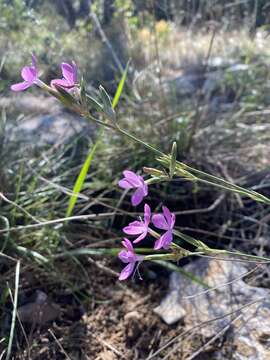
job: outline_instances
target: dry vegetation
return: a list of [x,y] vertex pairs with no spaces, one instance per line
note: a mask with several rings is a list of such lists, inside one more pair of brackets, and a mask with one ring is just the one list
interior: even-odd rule
[[[15,131],[32,117],[32,95],[25,95],[26,110],[15,104],[23,100],[4,91],[0,103],[3,112],[0,124],[0,237],[1,241],[0,334],[0,359],[5,359],[9,338],[13,336],[12,355],[14,359],[168,359],[188,359],[206,341],[188,335],[174,352],[175,342],[162,351],[162,346],[183,332],[182,323],[172,326],[165,325],[152,311],[167,290],[169,270],[155,264],[147,264],[142,270],[144,281],[136,280],[123,284],[117,281],[119,260],[93,256],[93,249],[118,246],[122,236],[121,228],[128,220],[137,216],[116,186],[122,169],[131,168],[136,170],[155,164],[155,158],[137,145],[107,131],[103,135],[86,182],[76,205],[73,221],[52,221],[65,218],[70,191],[91,146],[95,143],[98,131],[93,125],[83,124],[84,131],[72,135],[67,142],[35,143],[19,136]],[[130,73],[118,109],[118,120],[121,125],[168,152],[173,141],[178,142],[178,159],[236,183],[270,195],[269,156],[270,137],[269,112],[270,99],[269,86],[269,70],[270,50],[268,34],[262,29],[252,36],[243,28],[228,32],[212,22],[195,31],[163,20],[157,21],[151,20],[146,25],[134,28],[127,21],[125,34],[128,55],[131,59]],[[150,200],[153,207],[158,209],[164,201],[179,215],[177,227],[215,246],[232,248],[269,257],[269,210],[264,206],[243,198],[176,178],[172,183],[152,187]],[[94,87],[104,73],[104,67],[96,70],[104,50],[104,44],[93,30],[78,27],[69,35],[49,39],[53,45],[45,58],[44,43],[37,49],[49,80],[55,69],[55,63],[63,57],[70,58],[74,56],[94,93]],[[72,116],[53,102],[44,107],[45,100],[32,91],[38,102],[33,114]],[[13,58],[16,50],[5,43],[7,53],[2,65],[5,71],[3,78],[5,89],[20,59]],[[268,271],[262,269],[255,277],[255,284],[269,288]],[[11,326],[13,309],[18,310],[14,335]],[[223,348],[221,342],[215,344],[216,349],[226,354],[228,343]],[[211,355],[206,351],[198,359],[210,359]],[[22,36],[28,39],[32,36],[29,30]],[[110,88],[111,81],[103,78],[103,82]],[[42,22],[41,27],[46,33],[47,23]],[[18,306],[13,304],[18,290]],[[82,120],[71,116],[71,121]],[[15,278],[20,278],[17,289]],[[92,46],[89,54],[89,36]],[[78,36],[82,45],[77,47]],[[59,43],[64,45],[58,53]]]

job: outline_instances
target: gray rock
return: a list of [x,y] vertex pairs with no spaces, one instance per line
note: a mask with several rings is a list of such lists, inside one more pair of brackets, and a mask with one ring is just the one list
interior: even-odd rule
[[40,95],[35,96],[30,93],[24,93],[22,94],[0,99],[0,110],[5,108],[10,118],[17,117],[16,124],[13,122],[8,122],[6,131],[9,135],[9,139],[16,142],[27,142],[37,146],[52,145],[56,145],[68,142],[74,135],[82,133],[90,133],[94,128],[93,124],[75,114],[65,111],[59,101],[52,97]]
[[55,113],[59,111],[61,107],[61,105],[58,100],[53,97],[42,95],[34,95],[28,92],[18,94],[7,97],[2,97],[0,100],[0,108],[5,109],[10,113],[22,113],[25,115],[42,114],[50,114]]
[[247,267],[234,261],[226,261],[201,259],[186,266],[185,270],[200,278],[205,283],[216,290],[207,290],[201,285],[190,280],[175,272],[171,274],[168,294],[154,310],[166,323],[170,325],[181,320],[185,323],[185,330],[191,329],[208,340],[219,334],[223,336],[225,332],[230,340],[229,347],[234,349],[232,360],[265,360],[270,359],[270,293],[268,289],[254,287],[245,283],[241,277],[247,273]]
[[55,145],[65,143],[69,141],[71,137],[82,132],[85,129],[89,128],[89,122],[75,115],[63,112],[59,112],[54,114],[42,115],[26,118],[19,122],[16,128],[13,129],[11,140],[30,142],[34,144],[39,146],[50,145]]
[[50,301],[45,293],[41,291],[37,291],[35,300],[24,305],[18,308],[18,314],[21,322],[25,323],[29,323],[35,325],[39,325],[41,326],[48,322],[52,321],[59,317],[60,313],[60,307],[56,304]]
[[164,85],[165,92],[168,92],[173,94],[178,97],[193,96],[200,87],[203,80],[202,81],[201,75],[193,74],[183,74],[166,80],[163,85]]

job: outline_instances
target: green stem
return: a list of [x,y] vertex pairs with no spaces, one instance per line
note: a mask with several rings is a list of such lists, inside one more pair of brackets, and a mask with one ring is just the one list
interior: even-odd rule
[[144,260],[154,261],[155,260],[165,260],[163,261],[175,260],[175,254],[171,253],[169,254],[160,254],[146,255],[144,258]]
[[139,139],[135,136],[127,132],[119,127],[114,128],[120,133],[131,139],[136,142],[139,143],[159,156],[164,156],[165,154],[160,151],[153,146]]
[[205,255],[213,255],[211,254],[217,255],[221,255],[219,254],[231,256],[237,256],[248,259],[254,260],[258,260],[265,263],[266,262],[270,262],[270,258],[268,258],[260,256],[246,254],[236,251],[231,251],[215,249],[211,249],[209,248],[205,253]]
[[[200,176],[196,178],[198,181],[212,185],[218,187],[222,189],[236,192],[248,196],[254,200],[268,204],[270,204],[270,199],[266,197],[261,194],[254,191],[247,190],[237,185],[235,185],[225,180],[219,178],[215,176],[193,168],[181,162],[176,161],[176,172],[178,169],[180,177],[183,173],[183,168],[187,173],[188,176],[195,177],[191,174],[196,174]],[[64,104],[80,115],[101,125],[107,128],[113,129],[121,134],[142,145],[149,150],[153,152],[160,157],[159,161],[163,163],[165,162],[168,169],[170,168],[171,161],[171,157],[165,154],[151,145],[147,143],[126,131],[122,129],[117,125],[111,124],[110,121],[106,122],[100,120],[94,117],[87,111],[83,110],[78,106],[71,104]],[[45,84],[43,84],[43,88],[52,95],[56,97],[61,101],[62,101],[61,95],[55,90],[49,87]],[[201,178],[206,176],[206,179]]]

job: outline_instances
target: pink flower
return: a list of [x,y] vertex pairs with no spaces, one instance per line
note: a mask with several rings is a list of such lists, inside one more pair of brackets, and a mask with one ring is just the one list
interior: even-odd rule
[[61,66],[63,78],[61,79],[55,79],[51,81],[51,86],[57,86],[65,88],[70,89],[76,86],[77,84],[77,67],[75,63],[73,61],[71,65],[67,63],[62,63]]
[[32,65],[23,67],[21,71],[21,75],[24,81],[16,84],[11,85],[11,90],[17,92],[25,90],[35,84],[38,85],[39,81],[38,77],[37,60],[34,54],[32,54]]
[[167,207],[163,206],[162,209],[163,210],[163,214],[159,214],[153,215],[152,220],[154,226],[158,228],[167,231],[155,242],[154,249],[156,249],[157,250],[161,248],[168,249],[173,238],[173,234],[172,232],[175,222],[175,214],[171,213]]
[[136,262],[141,261],[142,261],[144,257],[142,256],[136,255],[132,244],[126,237],[122,243],[126,250],[121,250],[118,256],[122,262],[126,263],[127,264],[121,272],[119,278],[119,280],[125,280],[133,273],[135,266]]
[[135,188],[136,190],[132,196],[131,201],[133,206],[138,206],[136,205],[140,204],[144,197],[148,195],[148,187],[141,175],[140,176],[131,171],[127,170],[123,171],[124,178],[120,180],[118,184],[121,188],[126,189],[130,189]]
[[144,204],[144,221],[141,220],[132,222],[126,227],[123,230],[126,234],[131,235],[141,235],[135,239],[133,243],[137,243],[146,237],[148,232],[148,227],[150,222],[151,216],[151,210],[148,204]]

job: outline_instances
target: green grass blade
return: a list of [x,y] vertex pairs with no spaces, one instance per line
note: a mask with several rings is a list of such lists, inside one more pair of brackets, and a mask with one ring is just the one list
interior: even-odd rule
[[11,325],[9,337],[8,347],[7,349],[6,360],[9,360],[11,356],[12,345],[14,336],[15,327],[17,311],[18,297],[19,284],[20,266],[20,261],[18,261],[16,265],[15,276],[15,289],[13,303],[13,308]]
[[20,246],[16,246],[16,250],[20,253],[31,258],[36,261],[40,264],[44,264],[49,262],[49,259],[37,252],[33,250]]
[[118,87],[113,100],[112,105],[112,106],[114,110],[118,103],[123,90],[124,85],[127,77],[129,65],[130,61],[128,61],[128,62],[125,69],[123,73],[120,81],[118,85]]
[[73,194],[70,199],[66,214],[67,217],[71,216],[72,212],[77,201],[78,195],[80,192],[84,184],[87,174],[92,162],[95,153],[102,135],[104,131],[101,131],[96,142],[90,151],[77,178],[75,184],[73,188]]
[[[75,205],[77,201],[78,195],[80,192],[84,184],[88,171],[90,167],[96,151],[99,143],[101,140],[103,133],[103,129],[102,129],[98,136],[98,138],[92,149],[90,151],[77,178],[75,184],[73,188],[73,194],[70,198],[66,214],[67,217],[71,216],[72,213]],[[112,106],[113,110],[116,107],[118,103],[123,90],[124,85],[127,77],[129,62],[128,62],[125,69],[123,73],[120,81],[118,85],[117,90],[113,99]]]

